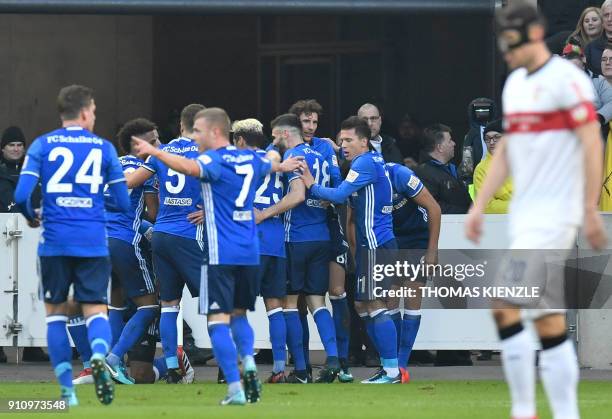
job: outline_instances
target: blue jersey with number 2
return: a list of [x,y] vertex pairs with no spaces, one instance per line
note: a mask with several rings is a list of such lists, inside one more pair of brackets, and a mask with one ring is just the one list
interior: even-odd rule
[[21,174],[37,176],[41,184],[43,197],[42,206],[43,210],[42,215],[43,231],[39,249],[39,256],[58,256],[99,257],[108,255],[106,223],[104,205],[104,185],[124,181],[123,171],[114,146],[108,141],[78,126],[59,129],[38,138],[30,146]]

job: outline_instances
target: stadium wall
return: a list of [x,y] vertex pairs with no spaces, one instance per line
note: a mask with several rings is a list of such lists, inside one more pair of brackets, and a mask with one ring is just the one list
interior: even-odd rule
[[31,139],[59,125],[55,102],[59,89],[65,85],[75,83],[84,84],[94,88],[98,107],[96,129],[99,134],[111,139],[120,124],[135,116],[151,114],[153,88],[152,84],[153,42],[152,32],[153,22],[152,17],[128,16],[11,15],[0,15],[0,127],[15,125],[21,126],[27,138]]

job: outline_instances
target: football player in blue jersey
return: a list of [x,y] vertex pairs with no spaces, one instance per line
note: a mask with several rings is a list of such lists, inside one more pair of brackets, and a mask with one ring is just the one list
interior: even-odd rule
[[[298,158],[289,159],[280,164],[261,157],[253,150],[239,150],[229,143],[230,121],[225,111],[219,108],[210,108],[200,112],[195,116],[194,135],[203,153],[195,160],[175,155],[153,147],[145,141],[137,141],[142,150],[178,172],[201,179],[208,240],[208,264],[202,265],[202,279],[200,293],[200,312],[208,316],[209,333],[214,353],[228,384],[228,395],[221,401],[222,405],[241,405],[247,402],[254,403],[259,400],[261,388],[253,356],[254,334],[246,316],[246,311],[254,309],[258,288],[259,243],[253,210],[255,195],[261,179],[272,171],[291,171],[299,166]],[[243,359],[244,389],[241,384],[237,361],[238,354]]]
[[[309,309],[313,316],[327,356],[326,367],[322,369],[317,382],[333,382],[340,370],[334,323],[325,304],[325,297],[329,284],[329,265],[330,243],[327,221],[327,209],[323,202],[307,193],[298,173],[289,173],[285,180],[288,190],[285,196],[277,203],[258,213],[258,222],[285,213],[285,237],[289,278],[285,309],[287,328],[287,341],[295,363],[295,370],[289,378],[290,382],[305,383],[308,379],[303,349],[298,351],[298,345],[302,345],[302,327],[298,314],[298,296],[304,293]],[[293,156],[301,156],[316,175],[316,180],[322,185],[328,185],[329,179],[322,171],[323,159],[320,153],[313,149],[303,141],[301,124],[294,114],[285,114],[278,117],[271,123],[273,136],[280,146],[287,149],[284,154],[284,160]]]
[[[123,330],[123,321],[124,309],[118,310],[109,304],[108,308],[111,332],[119,334],[114,340],[107,358],[107,367],[113,379],[119,383],[132,384],[122,363],[123,356],[140,338],[159,311],[159,306],[151,263],[149,241],[144,239],[141,231],[151,225],[143,219],[155,220],[159,201],[154,179],[150,179],[145,185],[129,191],[131,208],[128,213],[120,212],[107,188],[105,192],[108,237],[112,270],[111,275],[112,288],[111,303],[123,307],[123,296],[128,297],[138,309],[127,323],[127,329]],[[125,124],[117,135],[118,141],[125,154],[119,160],[125,173],[130,173],[143,165],[145,156],[135,156],[131,149],[131,135],[141,135],[154,144],[158,142],[157,127],[151,122],[140,117]],[[85,324],[80,314],[69,318],[68,329],[75,345],[84,362],[84,369],[72,383],[76,384],[93,382],[89,360],[90,354],[88,349]],[[121,319],[121,328],[117,331],[113,330],[113,314]]]
[[[74,285],[74,299],[80,303],[85,317],[92,355],[90,360],[97,398],[104,404],[112,403],[115,389],[105,365],[105,358],[110,348],[111,332],[107,315],[107,291],[111,268],[109,258],[104,206],[104,185],[108,184],[117,206],[123,211],[129,211],[130,203],[122,168],[112,143],[93,134],[96,107],[91,89],[83,86],[71,85],[61,89],[57,101],[62,128],[38,137],[29,148],[15,193],[15,199],[31,227],[42,224],[44,228],[38,251],[41,277],[41,297],[45,302],[49,355],[61,388],[61,396],[71,405],[78,404],[72,381],[71,349],[66,328],[67,318],[67,299],[70,286]],[[33,212],[30,196],[39,181],[42,187],[44,213]]]
[[350,219],[354,219],[357,242],[356,257],[357,285],[355,306],[358,313],[369,313],[365,317],[370,335],[382,359],[382,370],[363,383],[383,384],[388,383],[400,383],[402,378],[398,367],[397,344],[397,334],[394,323],[388,314],[385,301],[376,297],[373,271],[377,256],[384,256],[382,250],[392,251],[398,247],[393,233],[392,208],[392,187],[381,155],[372,150],[369,143],[370,131],[366,123],[355,115],[342,122],[340,136],[345,157],[352,162],[351,168],[345,180],[336,188],[329,188],[318,184],[309,167],[302,163],[302,178],[312,197],[336,203],[344,203],[350,196],[351,206]]
[[[286,382],[285,370],[286,324],[283,312],[283,300],[286,295],[287,271],[284,240],[284,225],[280,215],[268,219],[258,225],[258,232],[260,251],[260,260],[258,281],[260,286],[260,294],[263,298],[269,322],[269,334],[274,362],[271,375],[268,379],[267,383],[282,383]],[[251,149],[264,158],[266,154],[270,160],[280,162],[282,156],[276,151],[271,151],[267,153],[261,149],[265,140],[262,123],[255,119],[247,119],[232,123],[233,141],[237,149]],[[283,185],[281,173],[269,173],[259,184],[256,191],[253,207],[260,211],[280,201],[283,196]]]
[[[328,226],[330,234],[331,246],[329,269],[329,297],[332,304],[338,351],[341,368],[338,378],[340,382],[352,382],[353,378],[348,367],[349,338],[350,314],[345,289],[348,244],[345,238],[343,229],[341,225],[338,209],[335,205],[329,205],[328,210]],[[319,118],[323,111],[322,106],[314,99],[298,100],[292,105],[289,111],[298,117],[301,124],[304,141],[323,156],[323,160],[321,171],[323,175],[329,178],[330,187],[337,187],[342,181],[337,157],[329,139],[320,138],[315,136],[318,126]],[[304,332],[305,356],[308,365],[308,333],[307,322],[302,322]]]
[[[436,264],[441,220],[441,210],[439,205],[411,169],[402,165],[388,162],[385,166],[389,174],[393,188],[393,227],[399,249],[407,250],[408,262],[415,265],[420,264],[422,258],[425,264]],[[427,280],[427,276],[420,276],[396,285],[414,289],[414,297],[404,299],[404,313],[400,312],[400,298],[387,299],[388,313],[394,321],[399,341],[398,361],[402,377],[402,383],[407,383],[410,379],[407,369],[408,362],[421,323],[421,288]]]
[[[114,380],[124,384],[133,384],[132,380],[128,377],[122,361],[125,354],[138,342],[159,312],[159,305],[148,240],[143,239],[140,229],[145,215],[149,217],[149,222],[154,222],[159,204],[158,193],[154,177],[141,186],[130,190],[131,212],[125,213],[115,210],[112,200],[107,204],[107,224],[112,270],[113,287],[120,286],[124,297],[130,299],[137,308],[133,316],[128,320],[119,337],[107,357],[108,368]],[[137,136],[155,144],[160,140],[155,124],[143,117],[126,122],[117,135],[119,143],[126,154],[120,158],[124,173],[131,173],[144,166],[144,159],[148,156],[138,155],[132,150],[132,136]]]
[[[130,189],[139,186],[155,175],[159,181],[160,209],[155,223],[152,241],[153,261],[156,276],[159,282],[161,306],[160,331],[162,345],[168,369],[167,382],[173,384],[183,382],[183,371],[179,362],[180,354],[177,355],[177,319],[184,287],[186,284],[193,298],[199,296],[200,280],[200,270],[205,253],[205,247],[201,191],[198,180],[178,172],[167,166],[155,156],[151,156],[144,165],[126,176]],[[161,146],[164,151],[188,158],[196,158],[198,154],[198,145],[194,139],[194,116],[205,107],[198,104],[189,104],[181,112],[181,137]]]

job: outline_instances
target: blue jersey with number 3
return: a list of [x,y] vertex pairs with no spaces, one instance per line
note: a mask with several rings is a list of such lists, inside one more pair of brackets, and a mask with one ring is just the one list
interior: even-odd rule
[[[260,254],[270,256],[285,257],[284,228],[284,224],[282,220],[282,214],[277,216],[267,219],[258,225],[258,231],[260,250]],[[284,186],[282,180],[282,174],[277,172],[271,172],[262,179],[257,188],[254,203],[254,207],[259,210],[263,210],[277,203],[282,199]],[[255,150],[259,157],[265,158],[266,152],[262,150]]]
[[[313,196],[309,190],[306,190],[305,201],[289,211],[285,215],[285,242],[325,241],[330,239],[327,221],[327,208],[324,208],[320,200]],[[292,157],[303,156],[317,184],[326,187],[329,185],[330,179],[323,171],[323,166],[325,161],[320,153],[305,143],[301,143],[295,147],[286,151],[283,160]],[[289,184],[299,178],[299,174],[295,172],[286,173],[286,183]]]
[[259,265],[259,242],[253,212],[253,206],[256,190],[261,181],[271,170],[271,164],[269,160],[262,158],[253,150],[239,150],[231,145],[214,150],[210,150],[200,155],[197,160],[200,166],[200,174],[204,204],[209,255],[209,265]]
[[124,181],[123,171],[113,144],[80,127],[62,128],[37,138],[30,147],[21,173],[38,177],[42,188],[42,215],[43,231],[39,248],[39,256],[99,257],[108,255],[106,223],[104,207],[104,185]]
[[[197,179],[177,172],[169,168],[155,157],[150,157],[145,163],[144,168],[156,174],[159,181],[159,195],[160,205],[154,228],[154,232],[160,232],[197,240],[201,242],[203,238],[203,224],[196,225],[187,220],[187,215],[198,210],[202,209],[202,202],[200,185]],[[195,159],[199,154],[197,143],[193,140],[183,137],[171,141],[167,144],[160,146],[161,150],[188,158]]]

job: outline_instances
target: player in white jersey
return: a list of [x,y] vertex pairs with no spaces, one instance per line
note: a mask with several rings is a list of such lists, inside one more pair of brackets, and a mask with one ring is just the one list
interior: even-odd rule
[[[559,57],[552,57],[544,42],[545,24],[535,8],[521,1],[517,1],[497,15],[499,45],[509,66],[514,70],[507,80],[503,94],[504,121],[507,135],[498,145],[485,182],[466,220],[466,236],[477,243],[482,231],[483,211],[487,203],[509,174],[513,177],[514,193],[509,212],[511,249],[532,249],[526,255],[535,255],[535,249],[550,249],[566,258],[575,242],[580,225],[592,248],[599,249],[605,245],[606,239],[602,220],[597,208],[603,160],[599,126],[592,102],[594,94],[590,80],[580,71]],[[567,339],[565,315],[561,302],[548,301],[551,287],[547,287],[536,310],[531,311],[542,346],[539,365],[541,378],[555,419],[574,419],[579,417],[577,397],[578,367],[574,345]],[[494,300],[493,311],[502,343],[502,361],[512,400],[512,419],[535,418],[535,348],[528,332],[522,328],[520,305],[516,301]],[[553,269],[541,258],[527,256],[518,270],[514,270],[516,259],[516,250],[508,260],[510,269],[504,269],[504,276],[516,281],[540,280],[550,284],[553,279],[559,281],[555,288],[561,289],[563,269]]]

